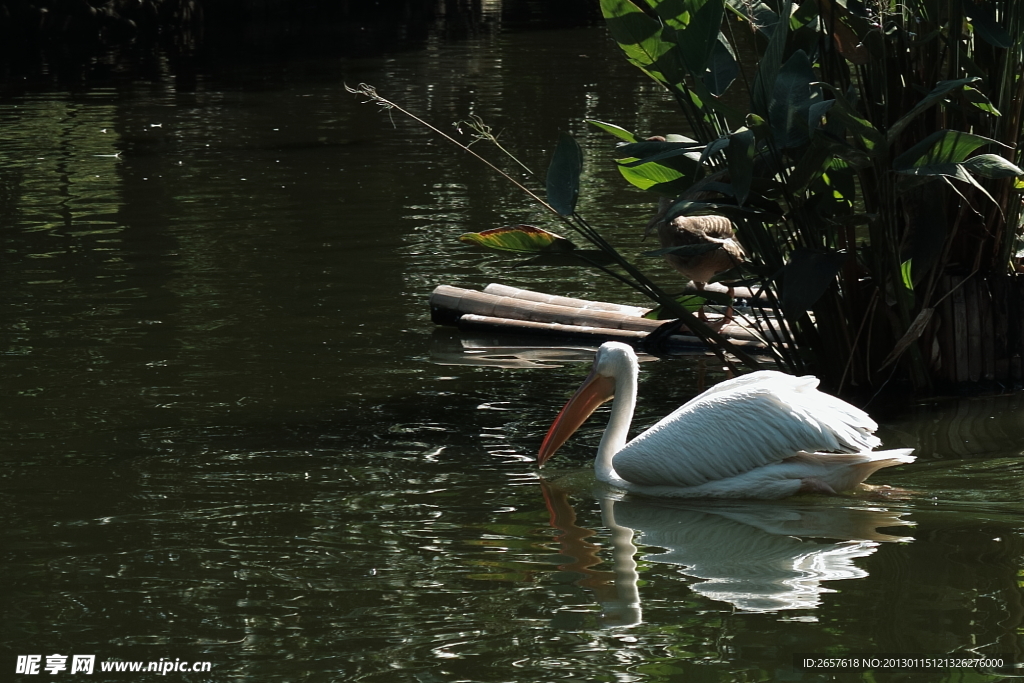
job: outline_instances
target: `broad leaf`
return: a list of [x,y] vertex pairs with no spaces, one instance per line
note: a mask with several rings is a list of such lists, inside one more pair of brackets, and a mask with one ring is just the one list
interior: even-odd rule
[[980,81],[979,77],[971,77],[961,79],[942,81],[938,83],[932,91],[919,102],[906,114],[890,127],[887,133],[887,140],[891,145],[911,121],[921,113],[945,98],[948,93]]
[[639,142],[642,140],[634,134],[616,125],[591,119],[585,119],[585,121],[629,143]]
[[780,273],[782,293],[782,307],[787,316],[795,318],[812,308],[833,282],[849,256],[845,253],[816,251],[801,248],[793,251],[788,262]]
[[[726,306],[732,305],[732,298],[727,293],[705,290],[700,294],[684,294],[675,298],[676,302],[692,313],[696,312],[707,303]],[[676,314],[664,311],[662,306],[658,306],[647,312],[643,317],[648,319],[659,320],[676,319]]]
[[969,0],[963,0],[962,4],[964,13],[973,25],[975,33],[988,43],[999,48],[1007,49],[1013,46],[1013,39],[1006,29],[999,25],[989,6]]
[[808,127],[810,106],[821,100],[820,89],[811,85],[816,81],[810,60],[805,52],[798,50],[792,54],[779,71],[775,81],[769,106],[769,119],[776,147],[782,149],[799,147],[807,143],[809,134]]
[[908,290],[912,292],[914,288],[912,276],[912,259],[908,259],[901,264],[901,277],[904,287]]
[[990,99],[983,93],[977,89],[972,87],[965,87],[963,93],[965,98],[973,107],[996,116],[1001,116],[1001,114],[992,103]]
[[732,184],[735,189],[737,202],[741,206],[745,203],[750,190],[753,174],[753,167],[756,150],[756,142],[754,132],[744,127],[730,134],[730,143],[725,152]]
[[703,77],[709,60],[718,41],[725,9],[725,4],[723,0],[707,0],[693,15],[688,25],[683,29],[678,31],[678,44],[684,63],[696,79]]
[[583,161],[583,154],[577,142],[569,134],[561,133],[547,173],[546,182],[548,203],[561,215],[568,216],[574,213],[579,193],[579,184]]
[[739,65],[730,45],[720,36],[716,39],[703,79],[703,83],[709,92],[716,97],[722,95],[739,75]]
[[627,60],[640,68],[653,78],[671,88],[683,80],[684,70],[674,40],[674,32],[672,28],[650,17],[629,0],[601,0],[601,9],[612,37],[626,54]]
[[751,95],[752,96],[753,112],[765,118],[769,118],[769,106],[776,78],[782,65],[788,28],[788,21],[792,8],[792,0],[784,0],[774,26],[759,26],[761,30],[765,32],[771,31],[769,43],[759,61]]
[[466,233],[459,236],[459,241],[499,252],[526,254],[535,254],[547,252],[566,252],[575,249],[575,245],[569,240],[558,235],[533,226],[517,225],[517,226],[497,228],[475,233]]
[[631,165],[638,159],[628,158],[616,161],[618,170],[627,181],[638,188],[671,196],[677,196],[685,191],[694,182],[692,178],[676,170],[658,163],[642,163],[638,165]]
[[994,154],[980,154],[965,160],[962,165],[974,174],[989,178],[1003,178],[1024,175],[1024,171],[1008,160],[1001,156]]
[[882,133],[869,121],[861,117],[851,102],[841,91],[827,83],[816,83],[831,91],[834,97],[835,104],[828,110],[828,116],[830,120],[835,116],[858,139],[864,151],[870,154],[876,153],[884,147],[886,140]]
[[962,162],[979,147],[988,144],[1002,144],[993,139],[965,132],[952,130],[941,130],[935,132],[900,155],[893,160],[893,169],[898,172],[919,175],[956,175],[952,167]]

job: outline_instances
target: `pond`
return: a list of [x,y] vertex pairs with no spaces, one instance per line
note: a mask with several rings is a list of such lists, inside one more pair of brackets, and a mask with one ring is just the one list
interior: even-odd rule
[[[593,117],[646,133],[674,131],[672,102],[622,60],[602,27],[496,32],[377,57],[294,59],[202,71],[185,87],[173,78],[118,80],[75,88],[29,89],[0,100],[0,400],[4,680],[71,680],[73,656],[96,656],[92,680],[157,680],[101,667],[102,662],[157,662],[180,681],[540,682],[545,681],[995,681],[1006,669],[795,669],[794,655],[998,655],[1023,661],[1024,401],[1019,394],[923,403],[882,419],[885,446],[917,448],[917,463],[880,472],[872,482],[907,489],[892,500],[810,497],[772,503],[670,503],[618,498],[594,487],[587,465],[604,424],[595,419],[539,477],[535,453],[552,418],[586,371],[592,348],[548,352],[541,341],[474,337],[432,324],[426,297],[440,283],[479,289],[491,282],[640,305],[631,292],[589,271],[520,267],[457,242],[460,233],[522,223],[557,229],[544,213],[469,156],[405,117],[354,98],[343,86],[363,82],[443,129],[478,114],[527,165],[542,175],[560,130],[576,135],[587,155],[580,211],[630,255],[648,248],[637,239],[652,210],[651,198],[627,188],[610,163],[611,138],[583,121]],[[643,363],[637,424],[649,424],[725,375],[714,358],[689,357]],[[39,674],[16,675],[19,657],[39,655]],[[664,265],[644,262],[661,282],[675,277]]]

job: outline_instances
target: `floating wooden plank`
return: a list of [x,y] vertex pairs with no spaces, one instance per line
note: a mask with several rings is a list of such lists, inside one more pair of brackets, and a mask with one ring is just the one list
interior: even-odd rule
[[[494,333],[498,332],[541,335],[569,340],[589,341],[617,340],[634,345],[668,321],[646,319],[641,316],[648,310],[644,308],[549,295],[501,285],[491,284],[482,292],[445,285],[437,286],[430,296],[431,315],[436,324],[457,325],[460,329]],[[763,350],[766,346],[757,334],[736,324],[724,325],[721,331],[735,346],[752,351]],[[683,332],[669,336],[666,349],[670,352],[685,352],[708,347],[697,337]]]
[[[635,346],[647,336],[646,332],[632,330],[616,329],[521,320],[513,320],[473,314],[465,314],[460,318],[458,326],[461,330],[490,333],[508,333],[529,334],[575,341],[598,343],[605,341],[618,341]],[[668,336],[664,348],[669,352],[683,352],[707,349],[706,345],[696,336],[680,334]],[[756,351],[765,347],[757,342],[744,340],[731,340],[733,344],[750,351]]]
[[434,321],[443,324],[453,324],[461,315],[472,314],[514,320],[527,320],[614,329],[620,329],[650,332],[660,326],[663,321],[650,320],[633,315],[627,315],[619,312],[590,310],[569,306],[563,306],[501,296],[444,285],[436,287],[429,298]]
[[555,305],[599,311],[609,311],[637,317],[641,317],[652,309],[605,302],[600,302],[564,296],[552,295],[495,283],[491,283],[484,288],[483,292],[492,295]]

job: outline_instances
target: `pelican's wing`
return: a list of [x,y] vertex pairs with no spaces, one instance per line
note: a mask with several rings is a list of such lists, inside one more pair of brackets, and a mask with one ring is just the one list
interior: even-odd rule
[[794,377],[781,373],[766,371],[743,376],[712,387],[628,443],[614,456],[613,466],[619,475],[628,481],[645,485],[693,486],[738,475],[749,470],[781,461],[801,451],[868,452],[881,442],[871,434],[878,426],[863,412],[850,404],[816,390],[817,379],[812,377]]

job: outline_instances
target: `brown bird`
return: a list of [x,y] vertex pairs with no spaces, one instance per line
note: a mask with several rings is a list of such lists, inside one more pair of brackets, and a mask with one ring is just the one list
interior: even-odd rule
[[[665,259],[673,268],[692,281],[698,290],[703,290],[707,282],[717,275],[731,269],[744,262],[746,254],[736,238],[732,222],[724,216],[713,215],[681,216],[666,220],[658,216],[648,225],[647,234],[656,230],[662,248],[692,246],[692,253],[665,254]],[[722,325],[732,320],[732,306],[727,309]],[[729,286],[729,296],[733,296],[733,289]],[[701,308],[700,317],[706,319]]]

